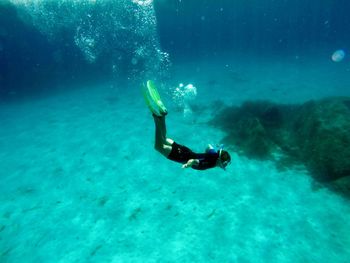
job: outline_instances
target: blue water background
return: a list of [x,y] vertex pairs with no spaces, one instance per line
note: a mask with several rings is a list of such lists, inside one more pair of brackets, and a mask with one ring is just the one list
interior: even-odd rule
[[[220,143],[227,134],[209,123],[222,106],[237,106],[248,100],[269,100],[280,103],[301,103],[330,96],[350,96],[350,2],[345,0],[263,0],[175,0],[55,1],[30,1],[0,0],[0,262],[221,262],[291,262],[345,263],[350,257],[350,200],[315,181],[302,164],[280,171],[271,160],[255,160],[239,154],[232,145],[225,145],[232,155],[232,163],[225,172],[218,168],[201,172],[181,168],[179,164],[169,161],[154,150],[154,122],[141,96],[140,87],[147,79],[154,79],[168,108],[167,125],[170,137],[198,152],[203,151],[208,143]],[[175,89],[180,83],[195,85],[198,95],[190,99],[191,109]],[[331,60],[332,53],[341,49],[345,51],[344,59],[338,63]]]

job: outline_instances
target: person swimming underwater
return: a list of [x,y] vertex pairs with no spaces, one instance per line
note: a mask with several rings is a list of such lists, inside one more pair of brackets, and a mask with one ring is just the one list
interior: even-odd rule
[[216,167],[219,167],[225,170],[226,166],[230,163],[231,159],[230,154],[221,147],[217,150],[209,144],[205,153],[196,153],[187,147],[179,144],[166,136],[166,128],[165,117],[168,113],[166,108],[162,101],[155,85],[151,80],[148,80],[146,84],[143,85],[142,89],[145,100],[148,107],[152,113],[155,124],[155,149],[167,158],[176,162],[183,163],[182,168],[188,168],[190,167],[197,170],[203,170]]

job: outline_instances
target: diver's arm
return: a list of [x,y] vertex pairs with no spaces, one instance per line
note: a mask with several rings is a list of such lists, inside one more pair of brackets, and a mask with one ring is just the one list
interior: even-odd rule
[[188,168],[194,166],[192,165],[197,165],[199,164],[199,160],[197,159],[191,159],[187,161],[188,162],[184,164],[183,163],[182,168]]

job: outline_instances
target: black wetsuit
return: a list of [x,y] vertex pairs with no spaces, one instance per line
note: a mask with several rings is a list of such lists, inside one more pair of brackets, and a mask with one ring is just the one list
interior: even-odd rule
[[188,160],[192,159],[196,159],[200,160],[198,165],[196,164],[191,167],[194,169],[199,170],[203,170],[215,167],[216,165],[217,159],[219,158],[219,154],[214,150],[211,150],[205,153],[196,153],[191,150],[187,147],[182,145],[180,145],[175,142],[172,145],[172,149],[168,157],[168,159],[184,164],[188,162]]

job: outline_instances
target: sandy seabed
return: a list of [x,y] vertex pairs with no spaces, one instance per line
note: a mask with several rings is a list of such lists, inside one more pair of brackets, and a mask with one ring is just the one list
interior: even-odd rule
[[[278,171],[272,162],[251,160],[232,152],[233,162],[226,172],[216,169],[205,171],[183,170],[179,164],[169,161],[153,150],[154,124],[137,87],[110,86],[102,84],[100,86],[76,88],[44,97],[0,105],[1,128],[0,133],[0,262],[227,262],[347,262],[350,257],[350,201],[324,188],[315,189],[313,180],[302,167],[292,170]],[[184,61],[174,64],[169,84],[192,83],[197,87],[198,95],[193,103],[198,105],[192,116],[185,118],[182,111],[172,101],[167,90],[161,90],[169,110],[168,121],[168,136],[198,152],[204,150],[207,143],[218,143],[226,134],[205,122],[212,116],[215,103],[238,105],[246,100],[267,99],[277,102],[292,103],[338,95],[350,95],[349,62],[335,64],[328,58],[311,59],[297,56],[283,59],[266,60],[262,58],[248,59],[241,56],[192,62]]]

